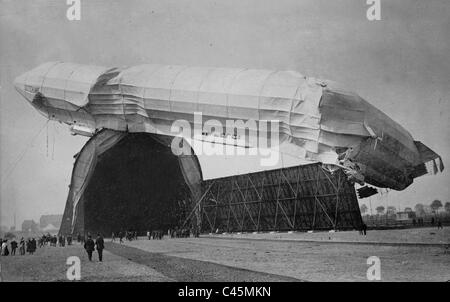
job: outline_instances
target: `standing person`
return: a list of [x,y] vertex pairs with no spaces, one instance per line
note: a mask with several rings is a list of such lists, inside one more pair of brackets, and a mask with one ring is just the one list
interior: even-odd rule
[[104,240],[101,234],[99,232],[98,234],[95,242],[96,248],[98,253],[99,261],[102,262],[102,254],[104,247]]
[[19,244],[19,251],[20,255],[25,255],[25,241],[23,237],[22,237]]
[[92,252],[93,252],[95,248],[95,244],[93,240],[92,239],[91,235],[88,235],[88,239],[85,241],[84,246],[85,249],[88,255],[88,256],[89,261],[92,261]]
[[439,219],[438,218],[437,225],[438,230],[441,229],[443,229],[442,223],[443,222]]
[[30,239],[29,237],[26,243],[26,251],[31,255],[33,252],[31,237]]
[[33,237],[31,240],[31,248],[30,253],[32,254],[36,251],[37,247],[37,243],[35,238]]
[[7,239],[3,240],[1,247],[1,255],[4,256],[8,256],[9,254],[8,246],[7,244],[7,240],[5,240]]
[[26,242],[26,252],[30,253],[31,247],[31,240],[29,237]]
[[119,233],[119,243],[123,243],[123,233],[121,230]]
[[11,242],[11,255],[15,255],[16,250],[18,246],[17,240],[16,242],[14,238]]
[[112,232],[112,242],[115,242],[115,234],[116,233]]
[[363,235],[366,236],[367,232],[367,226],[364,222],[362,227]]

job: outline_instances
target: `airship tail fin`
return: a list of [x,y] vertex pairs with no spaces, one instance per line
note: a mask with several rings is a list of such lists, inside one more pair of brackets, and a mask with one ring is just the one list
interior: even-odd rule
[[436,153],[428,147],[419,141],[414,141],[415,144],[419,152],[420,156],[420,164],[415,167],[415,177],[430,173],[435,174],[444,170],[444,165],[441,157]]

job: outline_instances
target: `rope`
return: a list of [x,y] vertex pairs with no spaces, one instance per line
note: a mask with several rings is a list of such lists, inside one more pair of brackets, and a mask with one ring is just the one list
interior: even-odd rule
[[54,160],[54,152],[55,148],[56,132],[56,127],[54,123],[53,126],[53,131],[52,135],[53,133],[52,148],[52,154],[51,159]]
[[46,157],[48,157],[48,139],[49,135],[48,130],[49,132],[48,127],[48,123],[46,123]]
[[19,156],[12,166],[10,166],[10,167],[2,178],[1,180],[1,184],[3,184],[5,180],[9,178],[9,177],[14,171],[17,166],[26,154],[26,153],[30,147],[31,148],[34,143],[36,139],[41,133],[44,128],[48,125],[49,120],[47,120],[44,125],[40,128],[36,135],[34,136],[30,142],[20,154]]

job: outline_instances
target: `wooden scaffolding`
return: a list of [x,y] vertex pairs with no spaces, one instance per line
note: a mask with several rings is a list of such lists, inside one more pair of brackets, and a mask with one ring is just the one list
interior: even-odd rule
[[307,165],[248,174],[204,181],[202,185],[203,194],[198,203],[201,213],[201,224],[202,232],[233,232],[266,231],[312,230],[329,230],[360,229],[362,221],[354,186],[348,182],[347,177],[341,169],[331,172],[323,168],[321,164]]

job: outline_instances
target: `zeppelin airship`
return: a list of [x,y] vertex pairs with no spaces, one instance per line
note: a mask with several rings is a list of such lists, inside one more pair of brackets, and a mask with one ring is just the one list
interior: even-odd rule
[[[149,64],[125,68],[107,67],[60,62],[48,62],[17,77],[14,83],[16,89],[31,105],[48,119],[67,124],[73,133],[91,137],[76,157],[65,214],[68,223],[67,232],[93,230],[103,225],[94,218],[87,218],[87,212],[99,211],[94,205],[81,207],[79,201],[90,199],[89,186],[99,188],[104,187],[95,176],[103,157],[116,161],[108,152],[126,141],[134,140],[133,149],[145,153],[143,134],[151,137],[169,150],[174,138],[182,138],[194,153],[190,156],[178,156],[179,169],[192,194],[191,209],[207,230],[225,229],[230,230],[309,229],[319,226],[324,228],[355,227],[361,223],[353,184],[401,190],[410,186],[415,178],[444,170],[441,157],[420,141],[415,141],[409,132],[384,113],[356,94],[341,87],[334,82],[305,76],[295,71],[281,71],[239,68],[215,68]],[[263,147],[277,154],[276,161],[268,165],[261,164],[262,153],[255,152],[256,156],[233,156],[201,153],[196,142],[250,150],[264,149],[251,136],[277,138],[277,142]],[[181,125],[185,128],[200,129],[200,134],[196,136],[173,125]],[[133,152],[128,147],[127,152],[120,153],[122,158]],[[214,127],[204,127],[213,120]],[[116,224],[105,231],[120,227]],[[232,127],[224,127],[232,120]],[[160,148],[146,146],[154,151]]]

